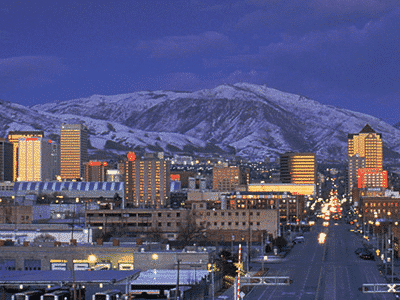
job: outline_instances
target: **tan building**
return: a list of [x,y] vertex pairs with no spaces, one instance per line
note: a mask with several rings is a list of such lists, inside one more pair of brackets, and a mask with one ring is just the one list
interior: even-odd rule
[[156,158],[142,159],[137,159],[134,151],[127,154],[128,159],[125,163],[125,203],[126,207],[148,208],[149,207],[160,208],[165,207],[169,204],[170,190],[170,162],[166,160],[161,160]]
[[10,131],[8,134],[8,140],[13,146],[13,159],[12,157],[13,165],[13,181],[17,181],[18,175],[18,146],[19,138],[40,137],[44,138],[44,132],[42,131]]
[[249,182],[249,174],[243,171],[240,167],[236,166],[220,166],[218,165],[213,168],[213,189],[223,192],[224,191],[229,192],[237,190],[241,186],[246,186]]
[[280,178],[282,183],[303,184],[316,184],[316,158],[315,153],[296,153],[288,152],[290,153],[280,154]]
[[117,234],[136,233],[138,237],[144,238],[149,237],[154,240],[161,239],[176,240],[180,229],[187,222],[190,210],[152,209],[114,209],[112,210],[91,210],[86,212],[86,222],[92,227],[100,227],[104,234],[110,233]]
[[[357,155],[361,158],[365,159],[363,168],[370,168],[375,169],[382,170],[383,153],[382,146],[382,133],[376,133],[368,124],[357,134],[348,134],[348,151],[349,163],[351,158]],[[349,166],[349,191],[351,191],[353,187],[358,184],[351,179],[357,178],[358,173],[358,168],[353,166]]]
[[84,178],[83,168],[83,164],[88,160],[87,148],[88,144],[88,132],[86,126],[82,124],[67,124],[63,123],[61,126],[60,153],[61,173],[61,178],[69,180]]
[[19,138],[18,155],[18,181],[46,181],[55,180],[56,178],[57,167],[53,158],[53,141],[38,137],[31,137],[27,138]]
[[197,226],[205,229],[205,233],[207,241],[219,241],[223,242],[238,241],[247,241],[251,230],[252,241],[260,241],[261,234],[262,232],[266,238],[267,234],[274,238],[276,238],[278,234],[278,210],[274,209],[249,209],[245,210],[241,209],[215,210],[202,210],[200,205],[198,205],[199,209],[194,211]]

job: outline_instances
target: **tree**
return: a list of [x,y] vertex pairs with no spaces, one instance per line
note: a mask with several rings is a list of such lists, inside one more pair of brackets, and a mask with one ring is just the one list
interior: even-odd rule
[[206,227],[197,225],[196,222],[194,214],[191,211],[187,216],[186,220],[181,225],[179,228],[177,240],[178,242],[189,244],[193,242],[199,242],[204,240],[205,238],[204,236],[205,232],[205,228]]
[[35,243],[51,242],[55,242],[56,240],[57,239],[53,236],[49,234],[41,234],[37,236],[36,236],[33,241]]

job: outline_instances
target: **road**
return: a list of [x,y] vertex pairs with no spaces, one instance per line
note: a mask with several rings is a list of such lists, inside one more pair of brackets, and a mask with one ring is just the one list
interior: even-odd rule
[[[265,264],[265,267],[269,268],[267,276],[289,276],[294,282],[288,286],[261,286],[253,288],[244,298],[249,300],[284,299],[331,299],[335,300],[352,299],[395,299],[394,294],[363,294],[359,289],[363,283],[387,283],[377,268],[377,261],[362,260],[354,253],[355,249],[362,246],[362,240],[361,236],[349,231],[350,225],[339,223],[336,227],[331,221],[329,227],[324,227],[320,224],[315,225],[310,232],[305,233],[305,243],[297,244],[281,263]],[[318,236],[320,232],[325,232],[327,236],[324,244],[318,244]]]

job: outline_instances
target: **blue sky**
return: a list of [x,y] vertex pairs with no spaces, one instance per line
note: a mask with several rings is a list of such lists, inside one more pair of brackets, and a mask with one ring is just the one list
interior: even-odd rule
[[223,1],[191,0],[84,1],[0,1],[0,99],[30,106],[35,104],[90,96],[94,94],[110,95],[145,90],[176,90],[193,91],[226,83],[247,82],[261,84],[284,91],[303,95],[323,103],[373,115],[391,124],[399,122],[400,76],[400,0],[259,0]]

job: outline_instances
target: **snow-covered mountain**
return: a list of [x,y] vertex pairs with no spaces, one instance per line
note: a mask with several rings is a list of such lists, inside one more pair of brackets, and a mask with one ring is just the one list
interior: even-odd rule
[[232,85],[223,85],[212,89],[193,92],[145,91],[113,96],[95,95],[91,97],[26,107],[8,102],[0,102],[0,135],[5,136],[9,130],[44,130],[47,136],[58,138],[61,123],[68,119],[78,119],[84,121],[90,130],[91,153],[100,155],[109,152],[124,154],[127,150],[146,151],[163,151],[170,154],[176,153],[199,154],[203,153],[228,154],[257,159],[289,151],[303,152],[308,151],[317,153],[319,159],[327,159],[342,160],[346,157],[348,133],[357,133],[368,123],[377,132],[382,133],[386,155],[400,155],[400,130],[372,116],[347,110],[325,105],[302,96],[286,93],[260,85],[239,83]]

